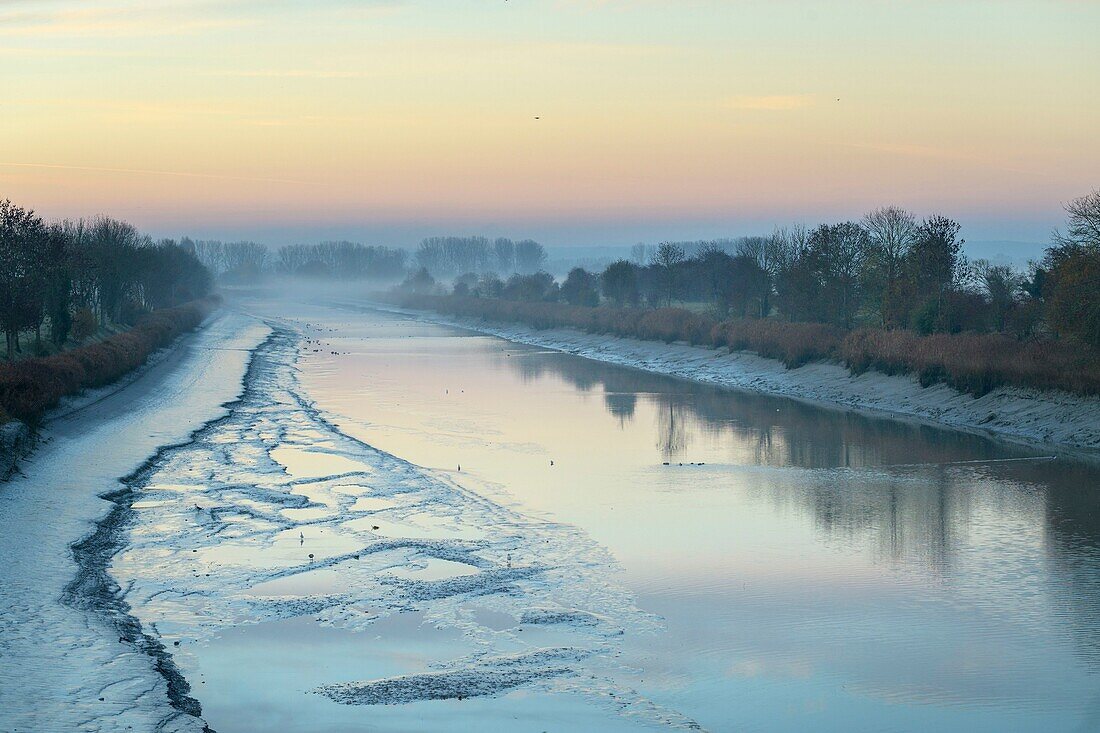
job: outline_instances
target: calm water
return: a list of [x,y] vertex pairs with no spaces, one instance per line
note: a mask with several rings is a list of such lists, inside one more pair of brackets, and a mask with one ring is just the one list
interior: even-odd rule
[[[610,555],[607,579],[657,622],[643,630],[628,625],[615,650],[614,676],[639,696],[714,731],[1100,731],[1100,472],[1093,463],[920,425],[812,407],[794,401],[711,388],[359,308],[312,304],[279,322],[319,342],[298,361],[300,389],[344,434],[435,472],[520,514],[570,526]],[[561,691],[538,695],[519,688],[499,697],[379,707],[346,707],[314,695],[308,704],[322,706],[305,721],[279,708],[305,704],[285,691],[287,668],[319,682],[410,671],[448,645],[461,645],[458,632],[431,630],[413,608],[361,633],[290,619],[229,631],[181,658],[186,673],[205,676],[198,695],[213,726],[223,733],[290,721],[296,730],[502,730],[627,729],[635,723]],[[250,303],[250,311],[282,317],[271,304]],[[515,623],[485,611],[484,627]]]

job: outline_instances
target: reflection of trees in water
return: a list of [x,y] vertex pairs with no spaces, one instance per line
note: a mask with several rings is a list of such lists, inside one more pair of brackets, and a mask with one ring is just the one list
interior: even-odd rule
[[630,422],[633,418],[637,402],[637,395],[633,392],[617,393],[609,392],[604,395],[606,410],[618,419],[620,426],[623,426],[626,422]]
[[1023,473],[1028,481],[1044,487],[1046,530],[1046,546],[1052,570],[1059,577],[1051,586],[1068,612],[1065,616],[1073,626],[1074,636],[1083,657],[1092,667],[1100,667],[1100,472],[1095,465],[1067,462],[1055,472],[1048,466],[1028,466]]
[[671,400],[659,407],[656,413],[657,419],[657,447],[665,461],[671,461],[684,452],[690,442],[690,436],[688,428],[690,418],[687,406],[682,404],[675,404]]
[[[674,421],[662,416],[658,421],[658,446],[677,445],[676,458],[686,457],[692,437],[700,433],[725,437],[737,449],[739,458],[746,449],[758,464],[780,466],[793,465],[807,468],[876,466],[893,464],[934,463],[1031,455],[1030,451],[1000,445],[983,437],[905,421],[880,418],[861,413],[822,408],[782,397],[719,388],[559,353],[529,351],[495,356],[495,361],[513,369],[526,382],[553,376],[584,392],[602,388],[607,411],[622,423],[633,416],[639,398],[653,403],[656,413],[671,413],[678,418]],[[687,433],[683,443],[667,440],[668,426],[682,422]]]
[[942,467],[901,472],[833,470],[809,474],[804,486],[797,489],[791,499],[810,508],[816,525],[830,542],[843,546],[872,546],[877,556],[894,564],[914,563],[943,576],[951,572],[953,554],[967,536],[971,520],[971,496],[967,485],[953,477]]
[[[699,434],[719,436],[731,445],[735,462],[769,466],[794,466],[810,469],[868,469],[808,471],[804,482],[794,491],[788,483],[767,492],[771,499],[810,512],[822,534],[834,543],[875,547],[882,558],[895,563],[910,563],[947,577],[953,572],[959,548],[970,541],[970,528],[978,502],[996,502],[996,512],[1028,522],[1037,505],[1041,506],[1044,544],[1050,564],[1049,591],[1076,645],[1090,666],[1100,667],[1100,464],[1062,456],[1056,461],[991,462],[973,468],[944,466],[952,463],[1036,456],[1036,450],[995,442],[982,436],[911,422],[816,407],[785,398],[717,388],[561,354],[507,360],[526,380],[551,375],[585,392],[601,386],[608,413],[623,424],[634,416],[639,398],[651,403],[656,414],[657,446],[665,460],[686,458]],[[974,470],[1006,491],[1009,499],[992,498]]]

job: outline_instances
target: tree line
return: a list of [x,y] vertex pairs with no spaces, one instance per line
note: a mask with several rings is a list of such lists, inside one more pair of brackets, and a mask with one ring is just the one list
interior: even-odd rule
[[[1056,232],[1044,257],[1026,270],[982,260],[970,261],[962,254],[961,224],[940,214],[922,218],[894,206],[871,211],[860,220],[778,230],[769,236],[633,247],[630,258],[618,260],[599,273],[574,268],[560,284],[545,272],[517,273],[503,280],[493,272],[468,271],[454,279],[454,294],[528,302],[555,302],[593,306],[604,302],[621,307],[665,308],[676,303],[702,305],[714,317],[762,318],[828,324],[847,330],[859,327],[912,330],[921,333],[999,332],[1023,339],[1044,336],[1068,336],[1100,347],[1100,189],[1068,204],[1066,230]],[[427,293],[434,287],[433,271],[426,268],[406,282],[406,289]]]
[[8,360],[24,349],[19,334],[33,331],[35,353],[42,353],[46,348],[42,333],[57,348],[72,336],[80,340],[108,324],[133,324],[145,312],[207,296],[212,284],[211,274],[199,261],[193,247],[168,239],[155,241],[126,222],[108,217],[48,222],[34,212],[6,200],[0,201],[0,326],[5,336]]
[[250,282],[269,274],[315,278],[358,279],[398,279],[405,275],[409,256],[405,249],[366,245],[347,241],[327,241],[315,244],[295,244],[282,246],[272,253],[266,245],[250,241],[224,242],[217,240],[203,240],[195,241],[185,238],[182,243],[193,248],[200,261],[218,278],[227,282]]
[[513,273],[530,274],[538,272],[545,264],[547,257],[544,247],[534,240],[526,239],[517,242],[507,238],[498,238],[493,241],[481,236],[465,237],[428,237],[419,244],[414,257],[416,264],[434,277],[451,277],[467,273],[492,273],[508,275]]
[[410,268],[424,271],[434,278],[450,278],[464,273],[531,274],[540,271],[546,263],[547,255],[543,245],[529,239],[515,241],[503,238],[441,236],[423,239],[412,254],[405,249],[366,245],[345,241],[328,241],[315,244],[295,244],[282,246],[272,252],[266,245],[250,241],[226,242],[215,240],[182,240],[182,244],[192,249],[201,262],[217,277],[228,282],[248,282],[267,274],[315,278],[397,280],[407,275]]

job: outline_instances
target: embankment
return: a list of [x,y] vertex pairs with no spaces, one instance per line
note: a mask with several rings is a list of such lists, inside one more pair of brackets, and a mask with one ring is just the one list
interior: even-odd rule
[[168,345],[183,333],[194,330],[219,302],[215,297],[148,313],[133,328],[100,341],[46,357],[26,359],[0,365],[0,422],[5,416],[34,425],[48,409],[56,407],[62,397],[75,394],[85,389],[100,387],[110,384],[143,364],[153,352]]
[[61,399],[87,390],[111,385],[143,365],[154,352],[171,344],[181,335],[197,328],[220,301],[216,296],[147,314],[132,328],[97,342],[49,356],[0,364],[0,481],[10,477],[20,459],[29,453],[34,443],[34,429],[47,411],[57,406]]

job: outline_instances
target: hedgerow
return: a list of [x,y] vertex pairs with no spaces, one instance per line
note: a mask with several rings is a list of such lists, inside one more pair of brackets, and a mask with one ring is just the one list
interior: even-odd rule
[[75,394],[84,389],[103,386],[111,383],[144,363],[153,352],[168,345],[180,335],[197,327],[216,302],[213,297],[175,307],[158,310],[145,315],[130,330],[110,336],[101,341],[42,358],[32,358],[0,364],[0,418],[5,414],[31,424],[37,421],[45,411],[57,405],[63,396]]

